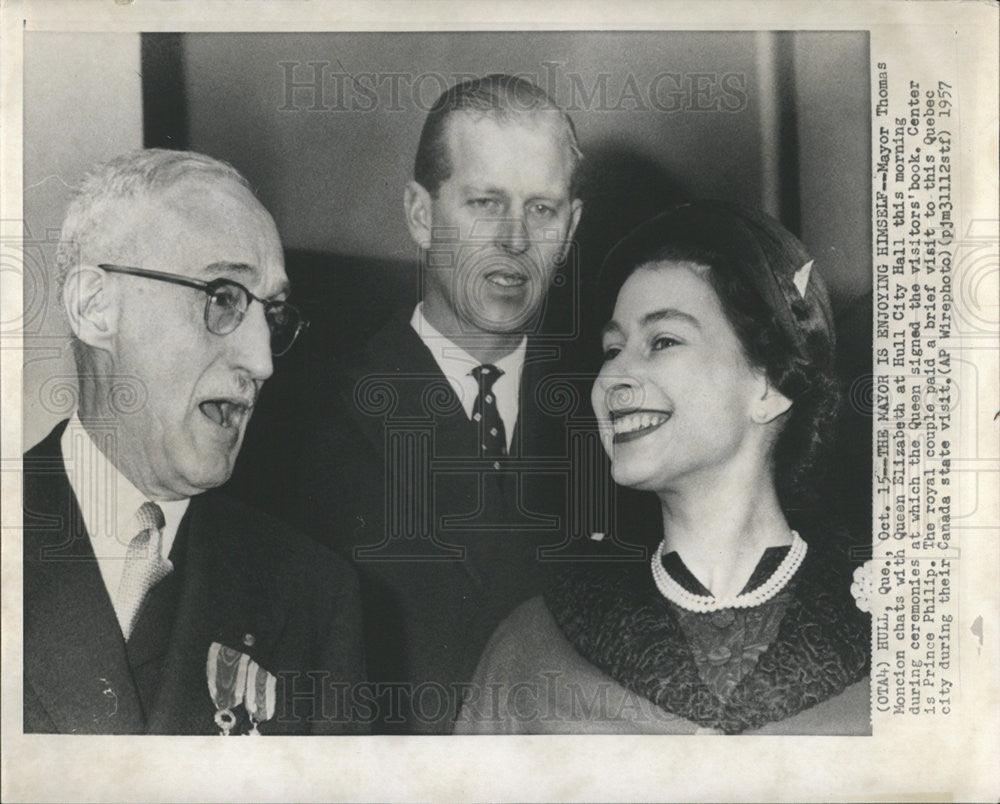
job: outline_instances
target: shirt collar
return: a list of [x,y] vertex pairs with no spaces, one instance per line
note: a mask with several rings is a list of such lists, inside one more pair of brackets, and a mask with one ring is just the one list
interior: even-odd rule
[[[471,420],[475,399],[478,394],[478,383],[470,371],[481,363],[466,351],[437,330],[425,317],[423,311],[423,301],[416,306],[410,321],[411,326],[431,353],[439,367],[460,400],[467,417]],[[504,423],[509,447],[517,417],[520,380],[526,354],[527,340],[526,335],[514,350],[493,364],[504,373],[493,386],[499,412]]]
[[[137,510],[148,499],[116,467],[99,444],[106,441],[106,451],[112,451],[115,429],[87,431],[75,412],[61,437],[60,446],[66,473],[75,496],[106,586],[111,594],[115,594],[128,544],[138,531]],[[164,514],[165,524],[162,534],[162,554],[165,559],[168,555],[191,498],[170,501],[157,501]]]

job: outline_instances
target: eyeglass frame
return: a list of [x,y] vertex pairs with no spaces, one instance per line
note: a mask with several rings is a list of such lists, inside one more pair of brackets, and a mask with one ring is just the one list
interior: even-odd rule
[[[135,267],[104,263],[98,264],[98,268],[110,272],[143,277],[171,283],[196,289],[206,293],[206,302],[204,310],[204,322],[207,330],[213,334],[224,337],[239,328],[253,300],[261,303],[265,310],[265,321],[269,310],[279,307],[293,310],[298,317],[299,321],[287,347],[280,352],[276,352],[272,349],[272,356],[277,357],[284,355],[290,350],[300,335],[309,325],[309,320],[303,317],[298,308],[285,301],[268,300],[255,295],[241,283],[225,277],[221,277],[208,281],[196,279],[172,273]],[[224,333],[215,332],[209,325],[209,311],[214,291],[225,285],[235,286],[242,291],[247,299],[246,308],[241,314],[235,326]]]

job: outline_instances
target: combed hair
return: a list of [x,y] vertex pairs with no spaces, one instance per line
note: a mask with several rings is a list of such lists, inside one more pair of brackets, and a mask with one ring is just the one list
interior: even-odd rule
[[492,74],[481,78],[466,80],[449,88],[437,99],[429,111],[422,130],[415,159],[414,178],[435,198],[441,185],[450,177],[452,170],[446,139],[447,124],[452,115],[460,112],[488,116],[501,121],[511,121],[522,115],[530,115],[549,111],[558,113],[565,127],[567,144],[572,155],[573,164],[571,191],[573,198],[578,197],[579,167],[582,157],[574,125],[571,119],[544,90],[525,78],[504,74]]
[[[161,149],[142,149],[125,153],[94,169],[82,181],[65,214],[56,255],[56,267],[60,292],[70,270],[78,265],[82,256],[95,243],[114,252],[124,244],[108,242],[112,224],[120,213],[120,204],[173,187],[177,183],[192,176],[230,180],[252,191],[248,182],[236,169],[227,163],[196,152]],[[112,253],[108,253],[108,262],[118,258]]]

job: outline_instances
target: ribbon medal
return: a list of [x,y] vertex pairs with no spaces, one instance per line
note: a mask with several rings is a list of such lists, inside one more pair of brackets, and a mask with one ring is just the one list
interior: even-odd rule
[[249,715],[252,726],[249,734],[253,736],[259,736],[258,724],[274,716],[276,701],[276,677],[251,660],[248,665],[246,677],[245,707]]
[[243,703],[252,725],[248,735],[259,736],[258,724],[274,716],[276,705],[276,677],[261,667],[246,654],[213,641],[209,649],[206,669],[209,692],[216,709],[214,719],[221,736],[229,736],[238,721],[233,710]]
[[245,654],[217,643],[213,642],[209,650],[206,670],[209,691],[216,709],[214,719],[222,736],[228,736],[237,721],[233,710],[244,698],[247,670],[250,658]]

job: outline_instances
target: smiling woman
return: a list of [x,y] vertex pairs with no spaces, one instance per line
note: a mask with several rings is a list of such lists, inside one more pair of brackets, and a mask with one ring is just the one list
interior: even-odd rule
[[663,538],[648,565],[591,562],[554,576],[545,595],[522,606],[498,629],[485,653],[458,726],[458,731],[869,734],[869,624],[848,593],[851,572],[831,521],[817,515],[823,468],[839,401],[832,370],[834,335],[825,287],[803,245],[776,222],[753,210],[720,202],[697,202],[676,207],[639,227],[611,250],[601,275],[605,299],[614,306],[603,329],[604,363],[593,389],[592,402],[616,483],[657,494],[662,512]]

